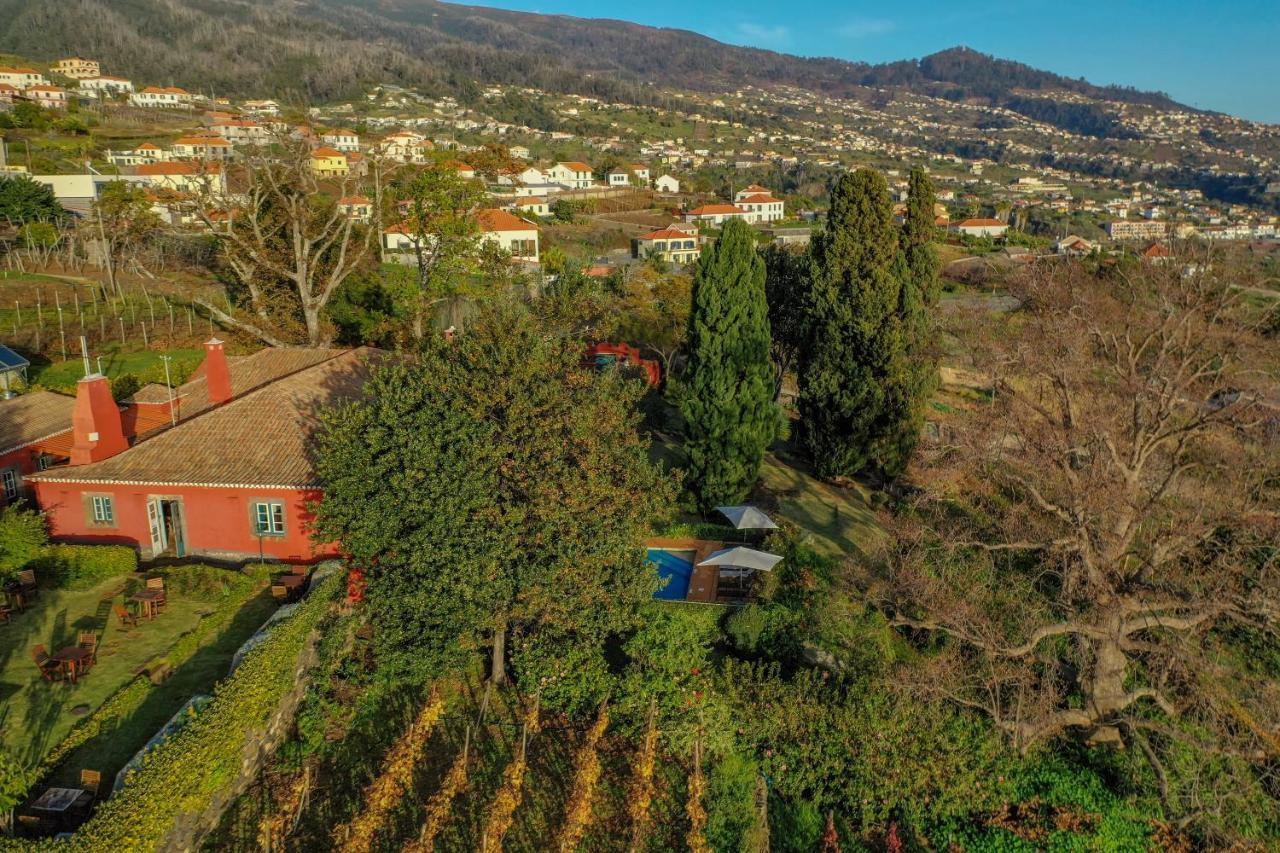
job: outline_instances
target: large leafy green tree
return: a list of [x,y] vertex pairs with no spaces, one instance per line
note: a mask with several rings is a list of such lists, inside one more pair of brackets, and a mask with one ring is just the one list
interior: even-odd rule
[[703,509],[743,500],[755,484],[766,448],[778,433],[782,418],[775,402],[773,370],[769,358],[771,340],[765,288],[765,266],[756,250],[752,229],[739,219],[727,222],[719,239],[704,251],[694,276],[688,339],[689,358],[680,405],[685,420],[688,488]]
[[473,213],[486,199],[483,183],[477,180],[464,179],[450,163],[441,161],[427,165],[411,177],[400,190],[406,215],[400,226],[409,242],[417,268],[419,292],[414,303],[412,326],[415,339],[424,337],[429,308],[444,300],[459,295],[468,275],[479,263],[482,245],[479,226]]
[[369,614],[376,626],[380,655],[391,672],[427,679],[463,662],[479,648],[491,645],[494,680],[504,678],[508,639],[519,650],[542,638],[599,645],[607,634],[629,627],[637,606],[657,583],[644,559],[644,536],[669,505],[674,486],[647,457],[647,443],[638,432],[635,406],[642,387],[613,372],[595,374],[580,367],[581,342],[543,329],[524,306],[506,301],[479,307],[467,331],[451,344],[433,336],[414,360],[397,359],[373,371],[362,400],[326,414],[317,461],[326,492],[318,510],[318,530],[340,542],[355,564],[367,569]]
[[896,353],[897,362],[885,378],[884,432],[875,438],[872,448],[875,463],[883,473],[893,477],[899,475],[910,460],[923,427],[926,406],[938,384],[938,361],[933,339],[933,316],[939,294],[939,261],[932,242],[935,234],[934,213],[935,195],[931,179],[921,168],[914,168],[910,175],[907,207],[899,240],[900,247],[899,272],[901,284],[898,312],[902,334],[902,346]]
[[881,466],[876,447],[896,422],[887,390],[894,371],[902,369],[903,334],[899,315],[901,282],[897,263],[898,246],[887,183],[879,173],[865,169],[842,176],[833,190],[827,225],[811,244],[810,285],[806,309],[807,332],[800,375],[801,436],[821,476],[849,476]]
[[0,220],[16,225],[35,222],[57,222],[65,218],[66,212],[57,199],[49,186],[25,176],[0,176]]

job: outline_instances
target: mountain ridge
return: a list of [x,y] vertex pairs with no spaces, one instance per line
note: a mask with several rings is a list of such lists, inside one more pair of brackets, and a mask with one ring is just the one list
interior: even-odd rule
[[1000,105],[1020,92],[1068,91],[1091,99],[1188,110],[1164,93],[1088,83],[959,47],[915,59],[875,64],[825,57],[801,57],[760,48],[730,45],[689,30],[653,27],[616,19],[582,18],[419,0],[169,0],[69,0],[55,4],[33,0],[0,0],[0,48],[39,59],[80,52],[101,57],[110,71],[157,83],[235,95],[286,92],[305,102],[352,98],[371,83],[390,82],[455,92],[486,83],[515,84],[644,102],[646,88],[661,86],[699,90],[730,89],[740,85],[789,86],[836,96],[851,96],[870,88],[893,88],[953,99],[977,99]]

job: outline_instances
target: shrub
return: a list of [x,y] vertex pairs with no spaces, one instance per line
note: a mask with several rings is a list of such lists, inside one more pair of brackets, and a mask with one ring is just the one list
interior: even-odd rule
[[156,747],[138,770],[130,774],[125,788],[102,804],[94,816],[66,844],[68,850],[149,850],[157,848],[180,815],[197,813],[209,806],[213,796],[239,772],[247,739],[258,737],[258,731],[295,684],[294,673],[301,653],[313,631],[319,628],[341,587],[335,574],[317,584],[292,616],[276,625],[266,640],[247,654],[233,674],[216,686],[212,700],[187,725]]
[[761,637],[766,627],[766,615],[764,609],[758,605],[751,604],[731,615],[726,624],[726,634],[736,649],[744,653],[753,654],[758,650]]
[[45,546],[39,556],[28,565],[35,570],[38,578],[52,578],[57,587],[67,589],[86,589],[113,577],[128,575],[138,570],[138,556],[133,548],[125,546],[52,544]]
[[238,599],[246,596],[252,587],[265,582],[266,578],[251,577],[240,572],[202,564],[166,568],[162,573],[168,590],[185,597],[206,601],[222,601],[234,596],[238,607]]
[[44,519],[39,513],[16,506],[8,506],[0,510],[0,582],[9,581],[33,559],[48,542]]
[[745,843],[756,822],[754,802],[758,769],[754,761],[731,752],[715,765],[709,775],[705,803],[708,818],[705,833],[708,843],[716,850],[737,850],[750,849]]

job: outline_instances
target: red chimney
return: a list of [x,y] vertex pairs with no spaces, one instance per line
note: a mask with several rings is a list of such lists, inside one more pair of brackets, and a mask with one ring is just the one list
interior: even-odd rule
[[120,411],[112,396],[109,382],[106,377],[96,374],[81,379],[77,385],[77,394],[72,417],[73,444],[69,460],[72,465],[88,464],[108,458],[127,449],[128,443],[124,435]]
[[210,403],[216,406],[229,401],[232,397],[230,373],[222,341],[215,338],[205,343],[206,355],[204,366],[208,395]]

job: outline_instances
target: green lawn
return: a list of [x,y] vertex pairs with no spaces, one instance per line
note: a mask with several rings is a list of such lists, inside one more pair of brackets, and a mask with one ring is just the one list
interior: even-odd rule
[[885,534],[870,503],[870,490],[858,484],[840,486],[825,482],[815,477],[801,463],[769,454],[762,469],[762,486],[777,502],[779,515],[805,529],[811,534],[813,549],[827,556],[838,557],[851,554],[865,556]]
[[[814,549],[827,556],[838,557],[851,554],[866,556],[884,533],[870,504],[870,490],[858,484],[846,486],[827,483],[813,476],[805,464],[788,454],[770,453],[765,456],[759,489],[762,504],[775,507],[779,516],[809,531]],[[650,458],[668,467],[681,467],[685,458],[674,437],[661,440],[655,440],[651,447]],[[698,521],[697,517],[686,517],[681,521]]]
[[[0,627],[0,745],[24,765],[34,766],[67,735],[75,723],[136,676],[149,663],[170,650],[181,635],[195,628],[202,618],[216,610],[216,599],[171,593],[166,611],[151,621],[144,620],[136,627],[123,627],[110,608],[121,601],[128,579],[116,578],[86,590],[43,589],[30,608]],[[257,587],[225,629],[213,636],[163,684],[149,692],[141,706],[104,735],[89,741],[69,757],[54,778],[77,779],[80,767],[91,767],[112,775],[194,693],[206,691],[225,674],[233,651],[262,624],[275,606],[265,588]],[[51,654],[76,643],[78,632],[92,630],[99,634],[98,663],[76,684],[43,681],[30,654],[36,644],[44,644]]]
[[[108,377],[115,378],[128,374],[134,375],[144,384],[151,382],[164,383],[164,366],[160,356],[171,355],[170,369],[171,379],[176,386],[184,381],[204,358],[204,350],[194,348],[179,348],[168,350],[141,350],[125,349],[116,344],[104,346],[94,352],[95,358],[101,356],[102,370]],[[31,382],[56,390],[73,391],[76,383],[83,375],[82,361],[77,357],[63,362],[37,362],[34,358],[30,371]]]

